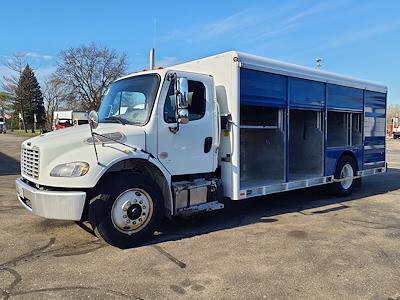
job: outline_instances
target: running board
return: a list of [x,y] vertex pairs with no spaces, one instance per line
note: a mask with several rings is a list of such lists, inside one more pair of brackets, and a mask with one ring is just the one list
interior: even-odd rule
[[268,185],[249,188],[244,190],[240,190],[240,199],[244,199],[259,196],[288,191],[304,188],[321,185],[334,182],[334,178],[332,174],[331,176],[318,177],[314,178],[307,179],[288,182]]

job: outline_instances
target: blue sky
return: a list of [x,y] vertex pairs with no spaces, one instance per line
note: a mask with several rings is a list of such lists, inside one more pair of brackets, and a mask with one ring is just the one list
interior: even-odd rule
[[[54,71],[58,52],[64,49],[94,42],[126,53],[129,58],[129,72],[148,67],[148,52],[150,47],[156,46],[157,65],[169,65],[229,50],[237,50],[298,64],[313,67],[317,56],[323,58],[322,69],[386,84],[389,89],[389,103],[400,103],[400,1],[352,1],[348,0],[324,1],[198,1],[131,1],[127,0],[111,1],[65,1],[27,1],[2,1],[2,16],[0,20],[0,61],[4,62],[15,52],[25,52],[39,79],[43,79]],[[0,65],[0,78],[9,72]]]

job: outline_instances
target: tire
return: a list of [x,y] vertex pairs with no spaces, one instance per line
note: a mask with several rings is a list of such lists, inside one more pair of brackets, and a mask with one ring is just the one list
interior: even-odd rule
[[117,173],[108,175],[100,182],[98,191],[94,197],[90,200],[89,207],[89,221],[96,236],[113,246],[123,249],[130,248],[140,244],[152,237],[155,231],[161,223],[164,215],[164,203],[160,189],[150,177],[141,174],[130,172],[119,172]]
[[[343,179],[350,176],[355,176],[357,172],[357,166],[355,161],[352,157],[348,155],[343,155],[340,159],[337,164],[334,177],[336,179]],[[343,180],[339,182],[336,182],[331,185],[331,191],[335,196],[342,197],[347,196],[351,194],[354,188],[358,183],[357,179],[351,178],[346,179],[348,180]]]

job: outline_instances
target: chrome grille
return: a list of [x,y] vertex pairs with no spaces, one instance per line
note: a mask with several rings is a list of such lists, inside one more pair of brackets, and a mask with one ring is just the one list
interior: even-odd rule
[[31,177],[35,179],[39,179],[39,152],[38,150],[22,148],[21,153],[21,173],[25,175]]

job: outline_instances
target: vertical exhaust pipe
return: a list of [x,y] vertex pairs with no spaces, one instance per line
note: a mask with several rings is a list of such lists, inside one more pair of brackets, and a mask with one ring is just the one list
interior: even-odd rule
[[150,53],[150,64],[149,68],[150,70],[154,70],[155,68],[155,49],[153,48],[151,48]]

